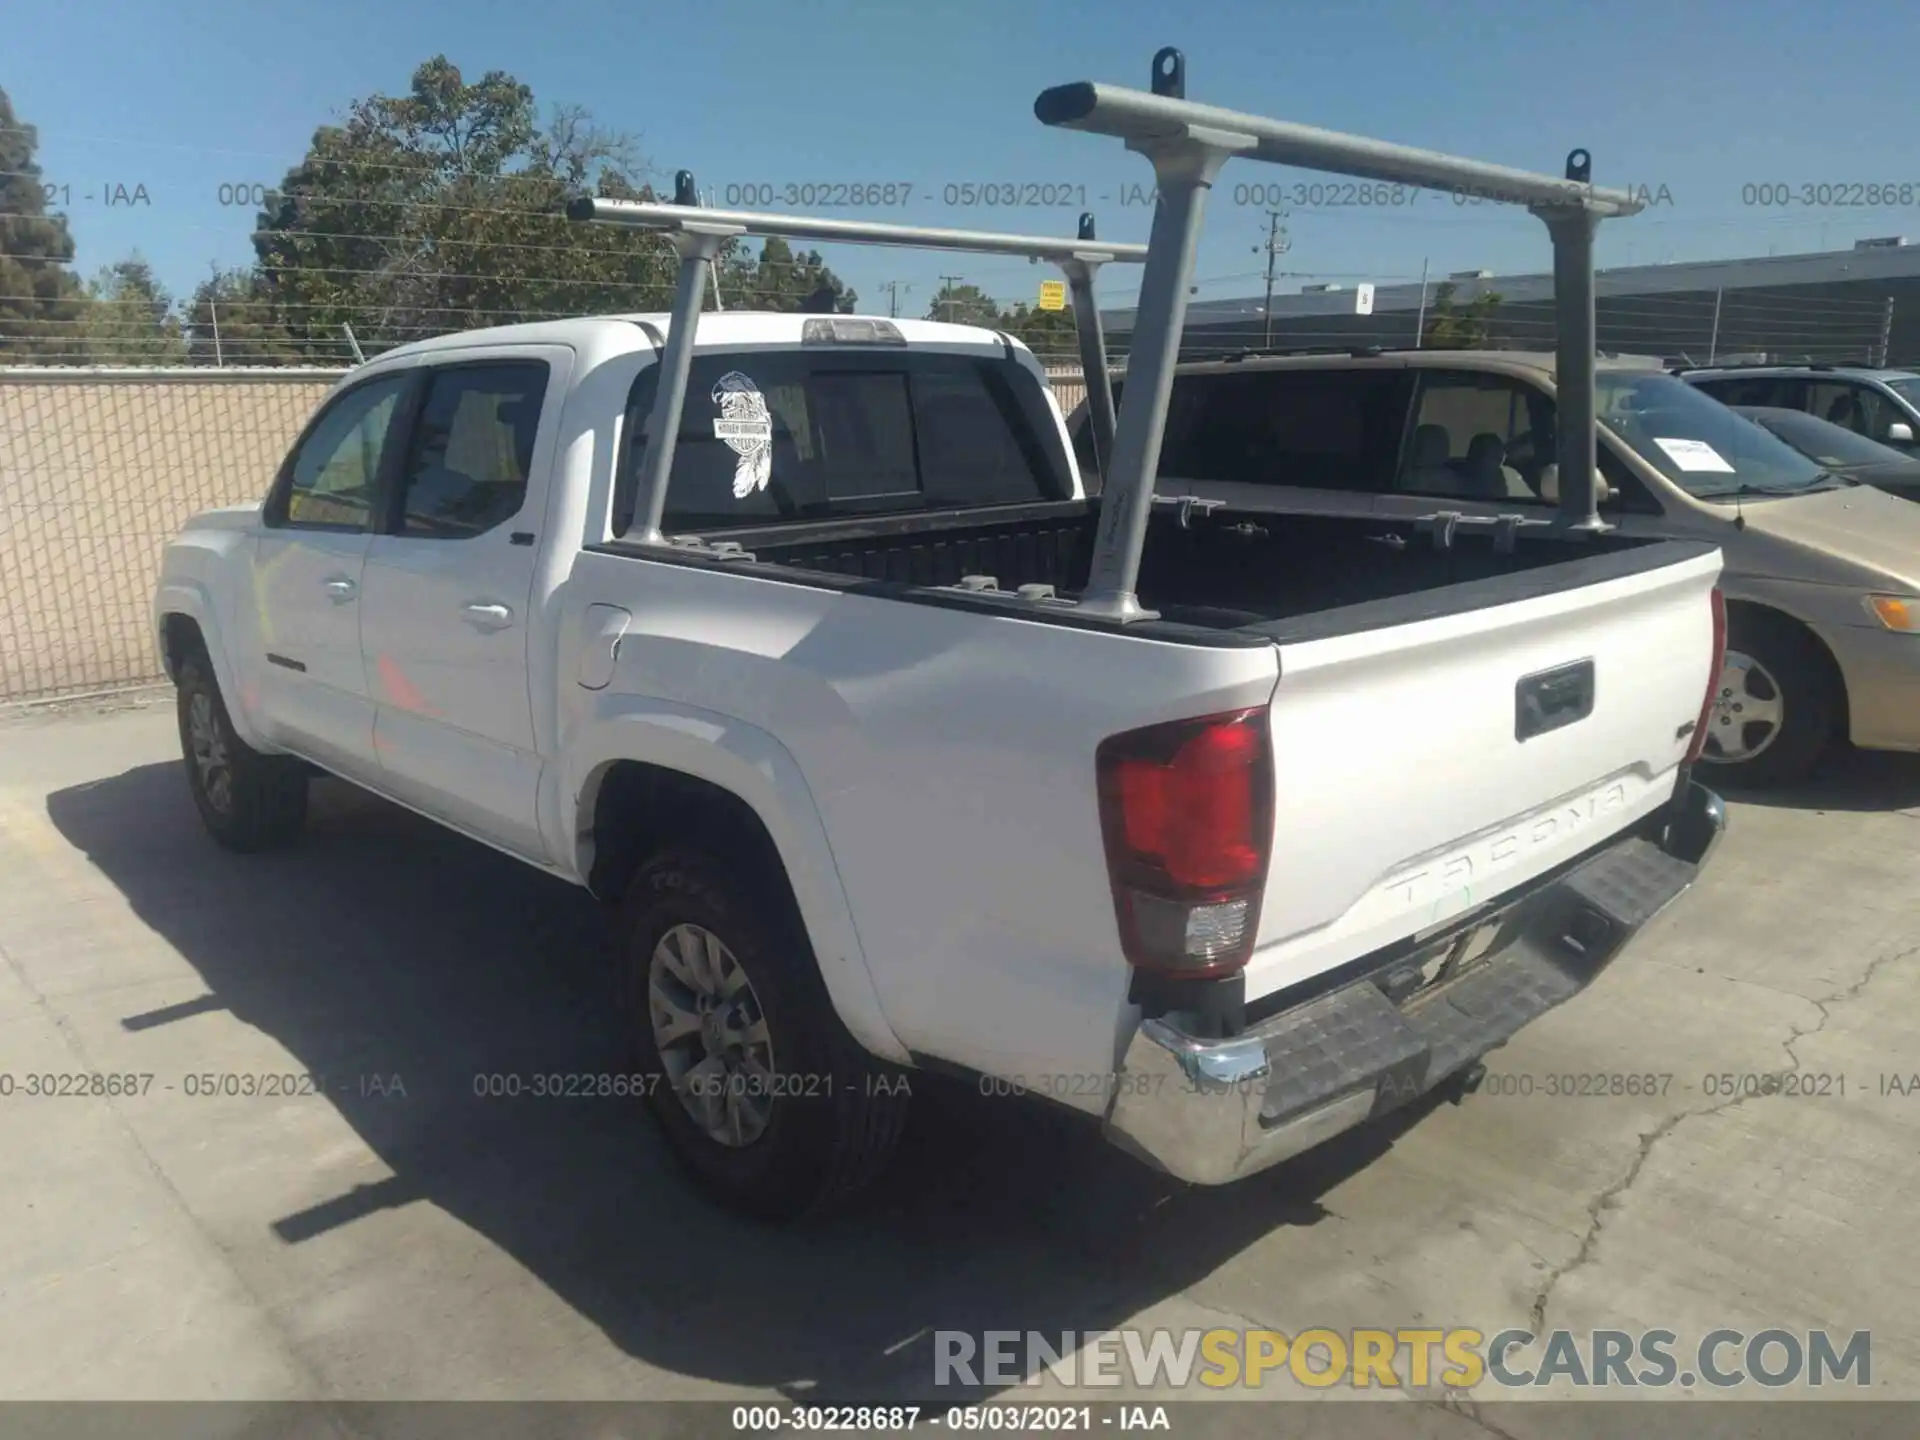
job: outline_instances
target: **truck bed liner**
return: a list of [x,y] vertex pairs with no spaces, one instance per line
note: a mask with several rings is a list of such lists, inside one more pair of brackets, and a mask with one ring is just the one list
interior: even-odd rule
[[[1221,509],[1184,527],[1172,509],[1155,514],[1143,559],[1139,594],[1162,618],[1128,630],[1168,638],[1254,643],[1307,639],[1399,624],[1513,601],[1656,568],[1712,549],[1708,544],[1523,529],[1512,551],[1501,553],[1487,533],[1462,530],[1445,550],[1409,522],[1350,517],[1272,516]],[[1003,592],[1038,583],[1074,598],[1086,583],[1100,501],[1077,500],[854,521],[802,522],[728,533],[754,560],[717,560],[691,549],[676,555],[614,541],[600,548],[641,558],[723,565],[766,576],[918,599],[966,603],[974,597],[948,589],[968,576],[990,576]],[[1094,616],[1021,608],[1022,618],[1106,626]]]

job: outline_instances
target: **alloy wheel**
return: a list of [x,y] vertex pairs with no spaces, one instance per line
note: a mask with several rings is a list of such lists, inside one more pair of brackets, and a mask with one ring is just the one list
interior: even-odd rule
[[1784,720],[1783,690],[1771,672],[1752,656],[1728,650],[1707,722],[1708,732],[1701,756],[1704,760],[1727,764],[1751,761],[1767,750],[1780,735]]
[[712,932],[697,924],[679,924],[666,931],[652,952],[648,980],[649,1013],[655,1044],[667,1079],[692,1119],[712,1140],[729,1148],[740,1149],[757,1141],[770,1123],[776,1090],[773,1051],[764,1011],[747,975],[725,943]]
[[232,810],[232,769],[227,745],[216,718],[212,696],[202,689],[192,694],[189,706],[189,736],[193,758],[203,795],[214,810],[224,815]]

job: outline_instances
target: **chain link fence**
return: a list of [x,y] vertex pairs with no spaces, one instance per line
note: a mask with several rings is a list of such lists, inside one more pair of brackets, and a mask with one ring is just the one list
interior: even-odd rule
[[298,431],[342,370],[66,370],[0,369],[0,702],[72,696],[138,685],[162,678],[149,613],[161,549],[190,515],[208,508],[259,501]]

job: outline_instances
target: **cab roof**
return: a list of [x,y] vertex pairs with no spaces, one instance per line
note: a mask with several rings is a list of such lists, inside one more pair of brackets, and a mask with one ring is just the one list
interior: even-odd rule
[[[827,316],[789,312],[726,311],[701,314],[696,339],[699,347],[768,346],[800,346],[804,321],[823,319],[867,319],[894,326],[910,346],[1008,349],[1021,343],[995,331],[976,326],[879,316]],[[376,359],[397,359],[485,345],[559,344],[584,349],[605,347],[610,339],[649,343],[671,331],[671,312],[634,312],[561,318],[460,331],[411,342],[382,352]]]

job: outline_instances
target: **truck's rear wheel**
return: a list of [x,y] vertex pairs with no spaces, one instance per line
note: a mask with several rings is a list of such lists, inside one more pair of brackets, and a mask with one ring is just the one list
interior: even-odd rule
[[246,744],[237,734],[204,654],[193,654],[181,660],[177,673],[177,713],[181,744],[190,791],[207,830],[219,844],[238,852],[256,852],[285,846],[301,832],[307,814],[308,780],[306,768],[292,757],[262,754]]
[[647,1103],[675,1156],[701,1188],[730,1210],[778,1222],[821,1213],[856,1191],[882,1169],[900,1135],[908,1097],[906,1077],[874,1060],[848,1035],[831,1006],[789,899],[764,881],[744,879],[714,856],[691,848],[665,852],[640,867],[627,894],[623,985],[627,1028],[636,1068],[647,1080]]
[[1804,778],[1819,761],[1837,734],[1841,694],[1825,655],[1810,635],[1791,621],[1771,613],[1747,609],[1731,614],[1725,662],[1708,716],[1702,761],[1724,784],[1760,787],[1786,784]]

